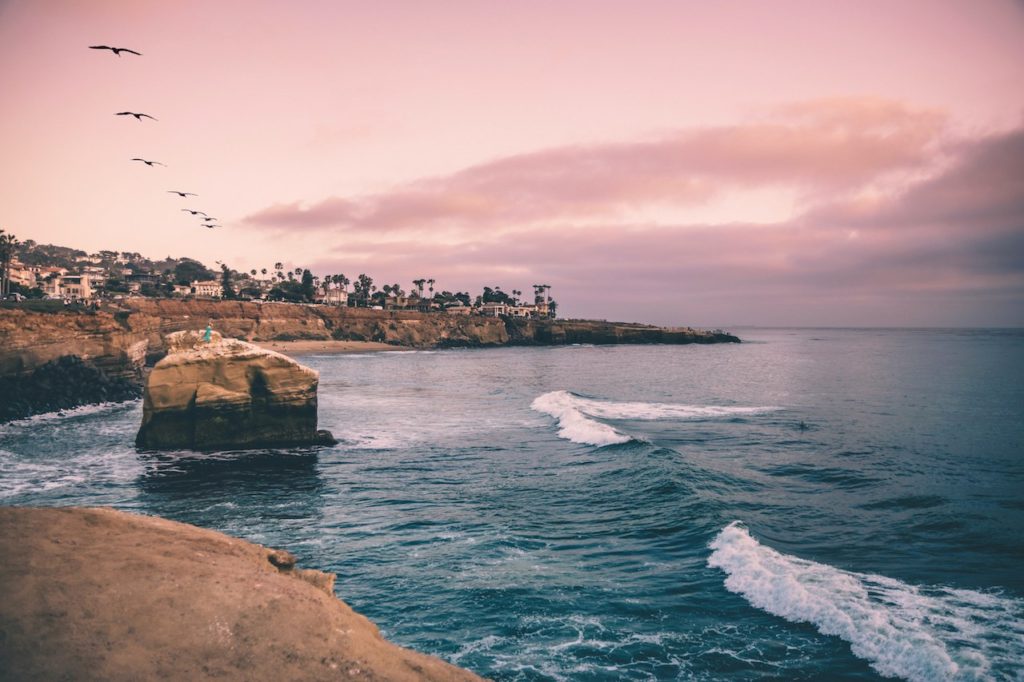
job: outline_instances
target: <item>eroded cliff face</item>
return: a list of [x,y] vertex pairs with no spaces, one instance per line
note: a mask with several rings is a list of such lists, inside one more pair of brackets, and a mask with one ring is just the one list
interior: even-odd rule
[[506,344],[510,340],[504,322],[495,318],[407,312],[395,313],[364,309],[270,303],[218,301],[177,301],[139,298],[99,311],[64,311],[44,313],[12,309],[0,310],[0,376],[27,374],[46,363],[71,354],[92,363],[109,374],[140,380],[146,361],[153,362],[165,354],[164,336],[173,332],[204,328],[208,322],[225,337],[254,341],[287,340],[366,340],[416,348],[493,346]]
[[91,363],[107,374],[137,381],[141,380],[149,340],[146,334],[133,330],[127,322],[128,315],[103,312],[65,312],[43,313],[14,309],[2,309],[0,313],[0,376],[24,375],[50,362],[66,356],[74,356]]
[[[166,355],[165,336],[172,332],[203,329],[209,321],[223,336],[251,341],[298,340],[340,340],[373,341],[414,348],[485,347],[507,345],[550,345],[580,343],[606,344],[623,343],[668,343],[672,344],[740,342],[734,335],[686,328],[664,328],[638,324],[571,320],[509,320],[471,315],[430,314],[274,303],[164,300],[137,298],[97,311],[30,312],[18,309],[0,309],[0,376],[32,382],[33,371],[66,356],[75,356],[113,380],[123,380],[141,386],[145,367]],[[21,412],[10,405],[11,397],[0,395],[0,414]]]
[[205,450],[325,444],[335,442],[327,431],[317,431],[317,401],[318,373],[281,354],[235,339],[225,339],[217,332],[207,341],[196,330],[171,333],[165,340],[169,354],[152,369],[145,386],[142,424],[135,443],[142,449],[180,449]]

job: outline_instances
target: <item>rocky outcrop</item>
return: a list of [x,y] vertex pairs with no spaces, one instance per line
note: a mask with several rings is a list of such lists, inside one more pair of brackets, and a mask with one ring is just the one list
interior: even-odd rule
[[534,320],[514,319],[507,322],[511,345],[618,344],[690,344],[741,343],[739,338],[726,332],[701,330],[688,327],[670,328],[642,324],[585,320]]
[[110,376],[89,361],[70,355],[46,363],[27,374],[0,378],[0,422],[23,418],[36,414],[69,409],[84,405],[107,402],[118,402],[139,398],[142,393],[141,387],[135,382],[116,375]]
[[187,680],[210,679],[247,680],[322,680],[467,681],[481,678],[433,657],[396,646],[383,639],[375,625],[333,595],[334,575],[296,566],[295,556],[189,525],[105,509],[0,508],[0,678],[12,680]]
[[705,343],[740,342],[734,335],[686,328],[666,328],[636,324],[578,320],[509,320],[471,315],[426,314],[408,311],[395,312],[355,308],[275,303],[134,298],[97,311],[64,309],[41,313],[15,308],[0,308],[0,377],[25,377],[47,363],[72,355],[88,362],[105,375],[141,385],[145,368],[166,355],[165,336],[173,332],[201,328],[209,322],[226,336],[253,341],[324,340],[373,341],[414,348],[487,347],[507,345],[547,345],[573,343]]
[[165,343],[169,354],[152,369],[145,387],[142,424],[135,443],[142,449],[176,449],[209,450],[322,444],[335,442],[327,431],[317,431],[317,399],[318,373],[281,354],[214,333],[210,341],[202,341],[200,332],[185,331],[168,334]]

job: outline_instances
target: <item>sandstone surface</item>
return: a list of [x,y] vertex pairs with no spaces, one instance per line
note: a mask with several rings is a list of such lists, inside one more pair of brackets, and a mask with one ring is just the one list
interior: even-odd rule
[[375,625],[334,596],[332,574],[298,568],[290,552],[270,549],[189,525],[105,509],[0,507],[0,678],[12,680],[257,680],[480,680],[476,675],[432,657],[384,641]]
[[317,430],[317,399],[318,373],[281,354],[235,339],[226,339],[215,331],[210,341],[204,341],[200,332],[184,331],[170,334],[165,339],[168,355],[153,367],[145,386],[142,423],[135,444],[142,449],[180,449],[207,450],[320,444],[334,442],[329,433]]

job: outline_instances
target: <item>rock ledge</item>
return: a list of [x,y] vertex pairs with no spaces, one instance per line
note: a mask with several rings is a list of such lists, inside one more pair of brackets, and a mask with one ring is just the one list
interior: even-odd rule
[[396,646],[383,638],[374,624],[333,596],[333,574],[295,567],[292,555],[190,525],[106,509],[0,507],[0,680],[122,680],[394,680],[479,680],[478,676],[433,657]]

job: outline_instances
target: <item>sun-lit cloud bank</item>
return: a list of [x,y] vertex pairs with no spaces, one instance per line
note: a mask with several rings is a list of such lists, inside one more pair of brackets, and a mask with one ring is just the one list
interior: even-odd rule
[[[249,215],[244,223],[272,234],[316,235],[325,248],[316,268],[327,271],[383,273],[389,279],[431,276],[450,289],[496,285],[522,289],[539,280],[552,284],[566,314],[696,324],[871,324],[916,325],[1024,323],[1024,129],[972,136],[954,132],[944,113],[874,98],[845,98],[794,104],[746,124],[679,130],[647,139],[557,148],[500,158],[442,177],[424,178],[381,193],[270,205]],[[781,214],[771,197],[786,197]]]

